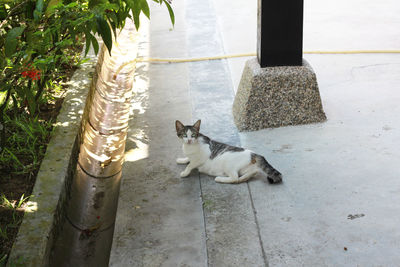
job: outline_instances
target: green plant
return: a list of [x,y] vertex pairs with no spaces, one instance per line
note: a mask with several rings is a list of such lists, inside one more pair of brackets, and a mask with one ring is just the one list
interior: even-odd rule
[[[132,18],[137,29],[140,25],[140,14],[144,13],[150,19],[150,9],[147,0],[7,0],[0,3],[0,111],[1,148],[5,146],[5,135],[4,114],[10,107],[16,113],[23,111],[33,118],[39,113],[39,105],[45,103],[46,91],[51,90],[53,83],[62,77],[64,70],[73,68],[72,64],[79,64],[78,53],[73,52],[73,48],[86,41],[86,54],[91,46],[97,54],[99,50],[99,45],[94,35],[99,34],[111,54],[112,48],[112,39],[117,37],[117,30],[122,29],[127,18]],[[174,25],[175,18],[169,0],[151,0],[161,5],[164,4],[167,8]]]
[[1,160],[3,164],[5,165],[7,164],[4,164],[6,162],[10,164],[11,163],[14,169],[24,168],[24,166],[19,160],[15,154],[6,147],[4,149],[4,153],[2,153],[2,157]]
[[24,195],[23,193],[19,200],[14,206],[15,209],[18,209],[22,207],[22,205],[31,197],[24,197]]
[[52,127],[52,122],[50,121],[39,120],[38,117],[32,118],[25,114],[17,115],[12,119],[6,115],[5,125],[7,126],[7,131],[6,146],[0,153],[0,165],[14,173],[28,173],[33,171],[40,163],[40,161],[45,152],[45,145],[50,138]]
[[8,200],[4,194],[1,194],[0,198],[1,202],[1,206],[3,206],[9,209],[14,209],[14,205]]
[[6,254],[1,255],[0,253],[0,266],[5,266],[7,258],[8,255]]
[[6,266],[6,263],[8,267],[19,267],[26,266],[27,264],[27,260],[25,258],[21,257],[17,258],[15,261],[11,261],[11,260],[7,262],[8,255],[6,254],[4,254],[0,259],[0,267]]
[[0,228],[0,238],[7,239],[8,239],[7,230],[8,226],[3,227],[5,228],[1,227]]
[[203,201],[203,208],[207,210],[212,211],[214,209],[215,203],[212,202],[214,201],[208,200],[207,199]]

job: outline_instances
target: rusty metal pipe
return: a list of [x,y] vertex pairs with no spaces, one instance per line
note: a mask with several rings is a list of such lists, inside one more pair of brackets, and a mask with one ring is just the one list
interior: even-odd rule
[[[98,57],[96,69],[85,107],[79,139],[80,146],[77,166],[71,185],[63,229],[55,244],[50,266],[107,266],[111,247],[121,178],[121,172],[123,161],[128,124],[133,81],[134,63],[126,64],[137,56],[137,33],[131,23],[127,23],[126,27],[120,33],[118,37],[118,43],[114,43],[111,57],[104,45]],[[124,65],[123,70],[119,67]]]

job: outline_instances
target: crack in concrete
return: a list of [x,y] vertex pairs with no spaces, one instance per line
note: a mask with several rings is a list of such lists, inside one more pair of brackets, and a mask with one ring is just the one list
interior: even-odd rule
[[251,190],[248,182],[246,182],[247,184],[248,191],[254,217],[255,222],[256,224],[257,232],[261,249],[262,250],[262,254],[265,266],[268,267],[270,267],[269,266],[266,254],[261,236],[260,229],[257,216],[257,211],[256,211],[253,199]]
[[206,220],[205,209],[203,193],[202,184],[200,176],[200,173],[198,173],[197,176],[199,181],[200,193],[201,200],[202,204],[202,211],[204,230],[205,242],[206,246],[205,249],[207,266],[209,266],[208,246],[207,244],[208,242],[207,227]]

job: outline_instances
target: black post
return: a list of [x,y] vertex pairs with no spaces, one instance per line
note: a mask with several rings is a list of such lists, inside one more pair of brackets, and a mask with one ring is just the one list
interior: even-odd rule
[[257,54],[259,63],[262,68],[274,66],[302,66],[302,51],[303,21],[303,0],[258,0],[258,31]]

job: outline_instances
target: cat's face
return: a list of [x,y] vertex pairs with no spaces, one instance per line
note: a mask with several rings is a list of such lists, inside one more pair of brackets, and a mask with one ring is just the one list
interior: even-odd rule
[[180,121],[177,120],[175,124],[176,124],[176,126],[177,136],[186,144],[194,144],[198,142],[198,138],[199,134],[200,126],[201,121],[199,119],[193,126],[187,125],[188,126],[183,125]]

